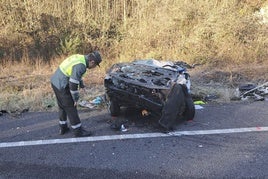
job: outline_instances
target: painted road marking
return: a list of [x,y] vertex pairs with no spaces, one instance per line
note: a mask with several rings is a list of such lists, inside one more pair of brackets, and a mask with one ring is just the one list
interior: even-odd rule
[[155,133],[133,134],[112,135],[108,136],[97,136],[78,138],[55,139],[41,140],[30,141],[8,142],[0,143],[0,148],[14,147],[29,146],[41,145],[56,144],[75,143],[84,142],[100,141],[119,140],[130,139],[151,138],[161,137],[180,136],[185,136],[202,135],[223,134],[237,133],[254,132],[263,132],[268,131],[268,127],[251,127],[249,128],[240,128],[224,129],[208,130],[186,131],[179,131],[171,132],[166,134],[162,133]]

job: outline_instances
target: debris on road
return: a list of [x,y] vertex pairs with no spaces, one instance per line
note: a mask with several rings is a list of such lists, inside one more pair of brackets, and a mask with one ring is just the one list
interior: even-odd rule
[[252,99],[256,101],[260,101],[265,100],[266,96],[267,94],[268,96],[268,82],[262,84],[261,85],[249,84],[240,85],[238,89],[237,89],[239,97],[241,100],[245,100]]
[[84,101],[79,102],[79,104],[81,107],[85,107],[91,109],[95,108],[96,106],[87,101],[83,100]]
[[199,110],[197,109],[203,109],[204,107],[200,105],[195,105],[195,109]]
[[127,129],[122,123],[120,130],[120,131],[125,132],[127,131]]
[[200,100],[196,101],[194,101],[195,106],[196,105],[199,105],[206,104],[206,103]]
[[100,105],[104,103],[105,100],[104,99],[102,96],[97,96],[96,98],[90,101],[82,100],[83,101],[79,102],[79,104],[81,107],[85,107],[91,109],[95,108]]
[[91,101],[89,102],[92,104],[97,105],[101,105],[99,104],[103,103],[104,100],[103,99],[101,96],[99,96],[97,97]]

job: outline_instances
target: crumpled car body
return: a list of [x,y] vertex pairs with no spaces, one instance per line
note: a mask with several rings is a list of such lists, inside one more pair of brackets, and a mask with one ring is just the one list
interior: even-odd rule
[[[188,101],[192,102],[191,107],[193,109],[193,103],[189,94],[190,88],[190,79],[189,75],[186,71],[186,68],[179,65],[180,64],[167,61],[160,61],[152,59],[146,59],[144,60],[136,60],[132,62],[118,63],[113,65],[107,72],[104,82],[108,104],[108,108],[112,116],[116,116],[120,114],[120,107],[124,106],[127,107],[133,107],[148,111],[151,114],[158,116],[163,116],[163,111],[164,107],[167,103],[168,97],[175,85],[179,85],[183,94],[181,101],[184,103],[173,113],[181,113],[177,115],[183,115],[188,105],[185,99],[190,98]],[[193,115],[186,118],[193,118]]]

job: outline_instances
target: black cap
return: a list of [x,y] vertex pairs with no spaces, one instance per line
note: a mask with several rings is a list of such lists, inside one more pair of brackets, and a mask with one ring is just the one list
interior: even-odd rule
[[94,51],[91,53],[94,58],[95,63],[99,66],[101,66],[99,64],[101,63],[102,59],[100,53],[98,51]]

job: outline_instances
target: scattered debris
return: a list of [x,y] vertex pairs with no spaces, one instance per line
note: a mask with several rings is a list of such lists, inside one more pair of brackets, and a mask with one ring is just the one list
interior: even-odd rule
[[101,97],[99,96],[94,99],[95,100],[90,101],[90,103],[95,105],[99,105],[105,100]]
[[202,109],[205,108],[200,105],[195,105],[195,109]]
[[150,114],[150,112],[145,109],[141,111],[142,116],[149,116]]
[[81,107],[85,107],[91,109],[95,108],[96,106],[87,101],[83,100],[84,101],[79,102],[79,104]]
[[122,123],[120,130],[122,132],[126,132],[127,130],[127,129]]
[[201,100],[196,100],[198,101],[194,101],[194,105],[195,109],[202,109],[205,108],[200,105],[207,104]]
[[94,99],[88,102],[89,101],[83,100],[80,102],[79,103],[80,106],[83,107],[89,108],[91,109],[95,108],[103,103],[104,103],[105,100],[104,99],[102,96],[99,96]]
[[207,94],[209,95],[205,96],[204,100],[207,101],[209,101],[214,100],[219,98],[219,96],[215,94]]
[[268,95],[268,82],[262,84],[257,86],[258,85],[250,84],[246,84],[239,86],[239,88],[237,90],[238,93],[237,94],[241,100],[255,99],[253,100],[258,101],[260,101],[265,100],[265,96]]
[[200,100],[198,101],[194,101],[194,104],[197,105],[201,105],[206,104],[206,103]]

